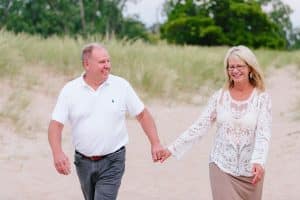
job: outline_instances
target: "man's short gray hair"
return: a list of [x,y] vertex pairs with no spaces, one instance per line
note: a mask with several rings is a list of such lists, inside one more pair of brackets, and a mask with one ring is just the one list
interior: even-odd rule
[[86,45],[85,45],[82,50],[81,57],[82,63],[91,56],[91,54],[94,48],[105,49],[105,47],[99,43],[90,43]]

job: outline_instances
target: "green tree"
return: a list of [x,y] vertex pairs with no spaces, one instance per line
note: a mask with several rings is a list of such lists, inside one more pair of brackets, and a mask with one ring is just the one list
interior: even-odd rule
[[[231,45],[242,44],[254,47],[285,48],[286,46],[286,40],[281,30],[282,26],[277,25],[262,9],[262,5],[272,0],[261,1],[249,0],[183,0],[177,1],[173,0],[165,4],[165,9],[168,19],[162,26],[161,30],[162,34],[162,38],[164,38],[171,42],[182,44],[183,43],[190,43],[191,41],[188,37],[194,38],[192,44],[213,45]],[[185,27],[181,22],[188,19],[188,17],[197,18],[198,25],[196,22],[192,23],[194,28],[189,30],[190,25]],[[201,24],[200,20],[210,18],[210,24]],[[177,27],[177,31],[184,31],[182,33],[178,32],[173,36],[174,30],[173,26],[179,27],[180,23],[181,30]],[[194,33],[196,28],[200,34],[197,35]],[[175,36],[181,39],[174,39]],[[181,38],[186,38],[186,41],[185,41]],[[191,31],[189,36],[189,31]]]
[[7,13],[0,18],[0,26],[5,27],[9,30],[16,32],[27,32],[33,34],[40,34],[44,36],[55,34],[59,35],[66,34],[71,34],[75,33],[81,29],[80,16],[76,14],[79,13],[78,0],[50,0],[52,1],[36,0],[19,1],[13,0],[1,0],[0,13]]
[[259,3],[264,6],[267,6],[272,9],[270,9],[267,13],[273,23],[274,22],[279,28],[278,32],[279,31],[281,36],[285,38],[287,45],[289,49],[295,48],[295,44],[299,43],[298,39],[299,31],[300,30],[294,29],[294,28],[292,23],[290,19],[290,15],[291,15],[293,11],[291,7],[288,5],[279,0],[265,0]]
[[93,1],[87,0],[26,0],[22,1],[16,0],[0,0],[0,28],[4,27],[9,30],[16,32],[25,32],[33,34],[40,34],[46,37],[53,34],[60,35],[68,34],[69,35],[75,35],[80,34],[84,35],[93,34],[102,34],[108,38],[115,37],[119,38],[120,37],[132,38],[139,37],[146,39],[146,28],[142,23],[138,23],[136,19],[125,19],[122,14],[126,3],[131,0],[95,0]]
[[285,41],[284,37],[280,34],[280,30],[278,26],[270,20],[266,14],[261,9],[260,5],[254,2],[248,3],[233,2],[227,1],[230,3],[228,9],[221,11],[219,10],[214,12],[215,20],[217,25],[223,28],[225,34],[228,39],[228,44],[233,45],[242,44],[256,48],[262,47],[277,48],[281,48],[285,47]]
[[124,19],[124,20],[122,28],[119,33],[121,39],[122,38],[126,38],[131,40],[142,39],[146,41],[149,41],[149,35],[145,28],[145,25],[141,22],[137,20],[132,18]]
[[[76,17],[69,14],[76,12],[76,6],[69,6],[69,4],[75,5],[73,4],[77,2],[74,0],[62,0],[58,2],[53,0],[48,3],[43,0],[28,1],[15,1],[3,0],[0,9],[0,13],[1,17],[0,20],[1,27],[5,26],[9,30],[16,32],[27,32],[33,34],[38,33],[44,36],[54,34],[71,33],[78,29],[80,25],[76,21]],[[72,23],[73,20],[76,23]]]
[[214,25],[214,21],[210,18],[206,17],[207,18],[200,18],[193,16],[195,17],[183,17],[173,20],[163,26],[162,31],[162,36],[167,39],[168,42],[173,43],[182,44],[217,45],[223,44],[225,39],[223,34],[221,28]]

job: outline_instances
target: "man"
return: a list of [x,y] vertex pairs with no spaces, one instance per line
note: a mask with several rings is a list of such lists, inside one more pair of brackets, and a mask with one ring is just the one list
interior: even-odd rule
[[66,175],[70,174],[70,161],[62,149],[61,140],[61,136],[64,125],[68,120],[71,123],[73,143],[75,147],[75,156],[74,161],[81,186],[83,194],[86,200],[112,200],[116,199],[118,191],[125,168],[125,146],[128,141],[128,136],[125,124],[126,112],[137,118],[148,138],[151,144],[152,157],[154,162],[159,161],[162,156],[163,148],[160,143],[154,121],[151,115],[134,91],[130,84],[122,78],[110,74],[111,68],[110,57],[106,49],[98,43],[92,43],[83,48],[82,53],[82,62],[85,71],[83,75],[67,83],[61,91],[52,115],[52,119],[49,125],[48,137],[52,152],[56,170],[61,174]]

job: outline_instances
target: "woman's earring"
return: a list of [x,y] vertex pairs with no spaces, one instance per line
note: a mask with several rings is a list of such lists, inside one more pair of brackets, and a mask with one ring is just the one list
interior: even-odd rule
[[253,73],[251,71],[249,74],[249,79],[253,79]]

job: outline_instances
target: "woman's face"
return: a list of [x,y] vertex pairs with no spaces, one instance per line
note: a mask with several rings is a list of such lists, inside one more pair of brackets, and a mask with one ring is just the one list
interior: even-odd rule
[[234,83],[248,83],[249,81],[249,75],[250,69],[248,65],[237,56],[235,55],[233,55],[228,58],[228,64],[227,71],[230,78],[230,79],[234,81]]

